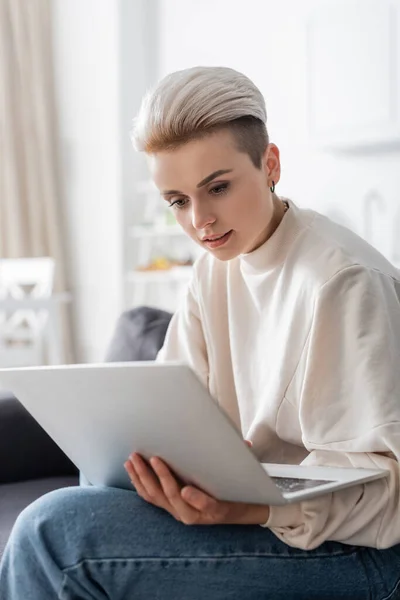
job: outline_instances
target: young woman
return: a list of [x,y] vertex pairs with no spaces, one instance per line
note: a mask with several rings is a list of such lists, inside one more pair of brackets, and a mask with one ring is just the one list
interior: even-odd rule
[[56,491],[38,500],[20,515],[6,550],[0,573],[0,600],[95,599],[213,599],[391,599],[400,598],[400,512],[399,495],[400,415],[400,273],[379,253],[353,233],[313,211],[301,209],[291,200],[281,199],[274,190],[280,179],[280,151],[267,137],[265,102],[256,86],[243,75],[227,68],[194,68],[167,76],[145,100],[133,131],[136,147],[148,155],[154,181],[185,232],[206,250],[195,266],[194,276],[183,303],[174,316],[158,360],[182,359],[192,366],[262,461],[352,467],[381,467],[390,471],[387,478],[336,492],[292,506],[277,507],[221,502],[196,489],[180,486],[161,458],[153,457],[149,465],[133,454],[125,464],[136,492],[91,487]]

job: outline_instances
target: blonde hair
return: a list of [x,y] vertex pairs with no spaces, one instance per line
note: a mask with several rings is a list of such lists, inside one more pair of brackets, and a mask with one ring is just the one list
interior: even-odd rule
[[229,128],[234,136],[239,150],[248,153],[256,167],[260,167],[262,155],[269,142],[266,124],[267,115],[264,99],[260,91],[248,77],[230,68],[220,67],[195,67],[169,74],[159,82],[157,86],[144,97],[139,113],[134,122],[132,141],[136,149],[151,154],[161,150],[171,149],[195,139],[202,137],[222,128]]

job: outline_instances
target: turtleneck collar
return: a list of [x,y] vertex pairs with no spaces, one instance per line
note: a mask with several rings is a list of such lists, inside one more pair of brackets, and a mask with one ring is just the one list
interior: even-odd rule
[[254,251],[244,254],[239,257],[242,273],[254,274],[267,271],[272,269],[283,262],[292,243],[297,236],[300,230],[304,228],[305,224],[296,205],[291,200],[284,199],[288,203],[289,208],[284,215],[279,225],[270,238]]

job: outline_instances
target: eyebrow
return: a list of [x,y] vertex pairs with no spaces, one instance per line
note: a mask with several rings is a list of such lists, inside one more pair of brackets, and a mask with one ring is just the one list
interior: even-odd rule
[[[204,186],[209,183],[217,177],[224,174],[229,173],[233,171],[233,169],[221,169],[212,173],[198,183],[196,187],[199,188]],[[163,195],[183,194],[182,193],[182,192],[178,190],[165,190],[167,191],[163,191]]]
[[198,188],[202,187],[210,182],[217,177],[224,174],[232,172],[232,169],[223,169],[215,171],[208,176],[198,183],[196,187]]

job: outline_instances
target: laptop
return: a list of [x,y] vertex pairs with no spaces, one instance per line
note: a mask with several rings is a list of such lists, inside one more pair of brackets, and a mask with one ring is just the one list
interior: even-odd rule
[[159,456],[166,462],[183,483],[195,485],[217,499],[228,501],[275,505],[297,502],[353,485],[374,480],[388,475],[386,471],[373,469],[314,467],[260,463],[232,423],[188,366],[178,363],[132,362],[4,369],[0,369],[0,385],[12,391],[19,400],[93,485],[133,489],[123,464],[131,452],[138,452],[147,460],[152,456]]

